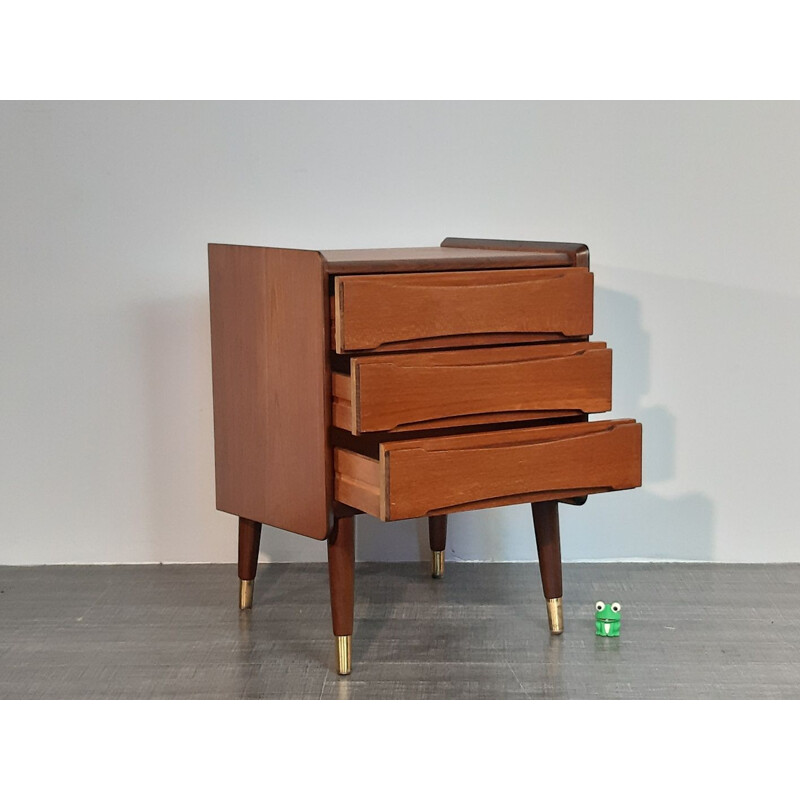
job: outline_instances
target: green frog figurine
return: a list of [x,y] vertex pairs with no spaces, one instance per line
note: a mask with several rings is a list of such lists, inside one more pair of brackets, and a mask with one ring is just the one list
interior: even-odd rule
[[621,604],[617,602],[607,604],[599,600],[596,604],[596,613],[595,617],[596,627],[596,635],[603,637],[619,637],[620,634]]

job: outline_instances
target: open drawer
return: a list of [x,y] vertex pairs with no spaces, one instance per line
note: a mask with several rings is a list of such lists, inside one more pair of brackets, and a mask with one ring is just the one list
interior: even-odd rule
[[334,280],[334,295],[332,307],[333,340],[337,353],[364,351],[405,350],[570,339],[589,337],[593,326],[593,275],[585,268],[571,267],[336,276]]
[[633,488],[641,485],[641,424],[625,419],[552,425],[379,443],[377,459],[343,448],[334,448],[335,500],[385,520],[396,520],[518,503],[560,499],[601,492]]
[[507,422],[605,412],[611,409],[611,351],[601,342],[572,343],[459,349],[460,350],[360,356],[350,359],[350,373],[332,372],[333,424],[354,434],[376,431],[401,431]]

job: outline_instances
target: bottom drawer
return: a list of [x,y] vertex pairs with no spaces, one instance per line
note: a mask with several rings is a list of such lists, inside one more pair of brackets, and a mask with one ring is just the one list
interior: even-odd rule
[[377,460],[343,448],[334,449],[335,496],[338,501],[385,520],[397,520],[487,507],[566,498],[594,493],[633,488],[641,485],[641,425],[633,420],[598,421],[414,439],[381,443]]

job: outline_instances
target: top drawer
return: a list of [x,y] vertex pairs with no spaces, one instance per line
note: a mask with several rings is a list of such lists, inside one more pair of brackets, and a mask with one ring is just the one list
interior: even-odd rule
[[586,268],[552,268],[339,276],[334,279],[333,336],[336,352],[379,351],[559,340],[587,337],[592,333],[593,275]]

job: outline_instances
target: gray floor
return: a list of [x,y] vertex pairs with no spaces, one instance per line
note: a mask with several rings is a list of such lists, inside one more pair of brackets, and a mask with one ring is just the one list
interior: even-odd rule
[[[566,632],[560,637],[549,636],[536,564],[448,564],[444,580],[430,580],[424,564],[357,564],[353,673],[346,678],[336,675],[325,565],[260,565],[252,612],[237,611],[238,583],[233,565],[42,567],[0,567],[0,698],[518,698],[800,698],[800,565],[582,564],[564,566]],[[595,637],[593,621],[595,600],[622,602],[622,636],[616,640]]]

